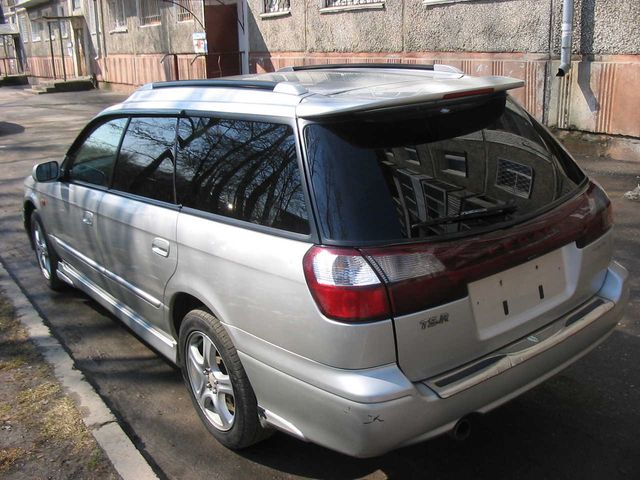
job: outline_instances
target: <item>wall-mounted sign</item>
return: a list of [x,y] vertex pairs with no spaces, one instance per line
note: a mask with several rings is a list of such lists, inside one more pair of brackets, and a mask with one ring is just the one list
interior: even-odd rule
[[193,41],[194,53],[206,53],[208,52],[206,36],[206,32],[196,32],[192,34]]

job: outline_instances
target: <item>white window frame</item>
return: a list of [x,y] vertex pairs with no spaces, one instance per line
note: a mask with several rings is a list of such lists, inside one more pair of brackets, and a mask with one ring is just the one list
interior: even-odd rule
[[[161,24],[162,18],[160,4],[160,0],[137,0],[136,4],[137,6],[137,14],[140,26],[156,26]],[[158,15],[143,15],[144,6],[142,5],[152,6],[154,3],[157,7]]]
[[260,16],[264,18],[264,17],[268,17],[289,15],[291,12],[291,0],[262,0],[262,8],[263,10]]
[[320,8],[320,13],[334,13],[344,11],[367,10],[381,10],[385,9],[385,0],[322,0],[322,8]]
[[474,1],[476,0],[424,0],[422,1],[423,5],[432,5],[445,4],[449,4]]

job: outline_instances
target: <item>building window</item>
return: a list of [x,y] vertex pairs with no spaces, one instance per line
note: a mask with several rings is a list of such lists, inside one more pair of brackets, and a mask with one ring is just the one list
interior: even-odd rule
[[81,9],[81,0],[73,0],[72,5],[73,11]]
[[[66,20],[60,20],[59,26],[62,38],[68,38],[68,21]],[[65,9],[65,7],[61,5],[62,6],[58,6],[58,16],[62,17],[66,16]]]
[[28,24],[26,15],[19,15],[18,18],[19,31],[23,42],[28,43],[29,41],[29,35]]
[[273,13],[290,12],[290,0],[264,0],[264,13]]
[[325,8],[344,7],[351,7],[363,5],[377,4],[384,3],[384,0],[324,0],[324,4]]
[[160,11],[159,0],[138,0],[138,14],[140,25],[150,25],[157,24],[161,22],[161,16]]
[[197,3],[200,3],[199,0],[177,0],[176,5],[176,17],[178,22],[189,21],[194,19],[193,13],[195,12]]
[[465,177],[467,177],[467,160],[466,153],[454,153],[446,152],[444,155],[445,163],[444,170],[445,172]]
[[44,25],[42,22],[31,22],[31,41],[34,42],[41,41],[42,37],[43,37]]
[[86,15],[87,17],[86,19],[89,27],[89,31],[92,35],[96,34],[96,19],[95,17],[96,13],[95,8],[95,4],[93,0],[88,1],[88,11]]
[[126,27],[126,18],[125,11],[124,0],[110,0],[108,4],[113,29],[121,29]]
[[531,193],[533,180],[533,171],[532,167],[507,160],[499,159],[498,164],[498,168],[496,181],[496,185],[506,191],[523,198],[529,198]]

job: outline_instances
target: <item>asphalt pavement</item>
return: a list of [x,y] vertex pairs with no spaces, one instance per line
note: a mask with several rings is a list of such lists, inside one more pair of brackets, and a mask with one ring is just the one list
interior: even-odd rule
[[59,293],[49,291],[40,275],[21,224],[23,182],[35,163],[51,159],[61,161],[69,145],[89,119],[103,108],[125,98],[121,95],[95,91],[34,96],[17,87],[1,87],[0,92],[0,259],[109,407],[113,410],[128,435],[161,477],[173,479],[316,478],[331,478],[530,479],[640,479],[640,286],[640,201],[625,200],[622,195],[635,187],[640,170],[640,159],[615,159],[590,155],[588,145],[579,144],[579,163],[605,187],[613,200],[616,225],[615,257],[631,271],[631,301],[627,313],[609,339],[589,355],[550,380],[492,412],[475,419],[471,438],[461,443],[445,436],[372,459],[353,459],[279,433],[262,443],[242,452],[232,452],[219,445],[200,422],[183,385],[180,373],[92,300],[75,290]]

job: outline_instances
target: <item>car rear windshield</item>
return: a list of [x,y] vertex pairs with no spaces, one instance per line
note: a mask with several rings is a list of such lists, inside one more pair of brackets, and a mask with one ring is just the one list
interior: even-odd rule
[[469,235],[504,227],[531,217],[570,197],[584,179],[583,173],[543,128],[512,100],[503,95],[470,101],[466,100],[398,112],[308,124],[304,128],[307,158],[321,233],[324,241],[365,245],[440,239]]

